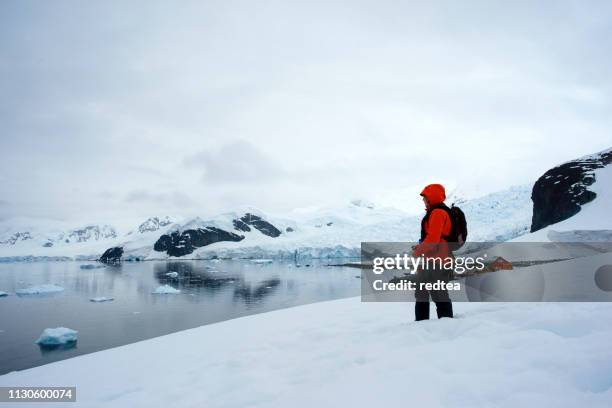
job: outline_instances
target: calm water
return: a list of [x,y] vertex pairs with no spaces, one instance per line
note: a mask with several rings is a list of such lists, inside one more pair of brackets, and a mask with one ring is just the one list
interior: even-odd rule
[[[71,357],[236,317],[320,301],[360,295],[359,270],[341,267],[330,267],[323,264],[297,267],[288,263],[256,264],[250,261],[182,261],[126,263],[120,266],[89,270],[82,270],[79,262],[22,263],[0,264],[0,291],[10,292],[10,296],[0,298],[0,374],[32,367]],[[60,326],[74,329],[79,332],[77,346],[67,349],[44,350],[34,343],[45,328]],[[20,296],[14,294],[17,289],[49,282],[64,287],[63,292],[53,294]],[[157,287],[166,283],[183,291],[177,295],[165,295],[151,294]],[[100,296],[113,297],[115,301],[99,303],[89,302],[90,298]],[[168,272],[178,272],[178,278],[167,277]]]

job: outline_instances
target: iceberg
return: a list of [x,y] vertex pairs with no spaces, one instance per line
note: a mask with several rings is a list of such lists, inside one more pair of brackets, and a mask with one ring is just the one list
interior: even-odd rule
[[156,294],[180,294],[181,292],[180,290],[173,287],[169,285],[162,285],[155,289],[156,290],[151,293]]
[[102,265],[88,264],[82,264],[84,265],[80,265],[80,269],[86,270],[93,269],[103,268],[106,266]]
[[76,342],[78,332],[72,329],[67,328],[63,327],[59,327],[55,328],[48,328],[44,330],[36,342],[36,344],[43,346],[53,346]]
[[91,302],[103,302],[112,301],[115,299],[111,297],[100,296],[102,297],[95,297],[90,299]]
[[177,278],[178,276],[178,272],[169,272],[165,274],[167,275],[166,276],[173,278]]
[[0,291],[0,297],[4,297],[8,296],[8,293],[3,291]]
[[273,259],[254,259],[250,261],[257,264],[265,264],[272,263],[273,261]]
[[63,291],[64,289],[63,287],[52,284],[43,284],[41,285],[31,286],[27,288],[18,289],[15,294],[22,295],[34,295],[39,294],[54,293]]

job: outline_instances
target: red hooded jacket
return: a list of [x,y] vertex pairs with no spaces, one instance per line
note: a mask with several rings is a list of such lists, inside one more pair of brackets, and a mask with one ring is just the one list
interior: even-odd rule
[[[445,258],[453,255],[446,242],[442,237],[447,236],[451,233],[451,220],[447,212],[442,209],[433,209],[425,223],[425,229],[426,235],[422,242],[416,246],[413,252],[413,256],[438,257]],[[444,186],[438,184],[430,184],[423,189],[420,195],[427,199],[427,207],[429,208],[434,205],[443,203],[446,198]]]

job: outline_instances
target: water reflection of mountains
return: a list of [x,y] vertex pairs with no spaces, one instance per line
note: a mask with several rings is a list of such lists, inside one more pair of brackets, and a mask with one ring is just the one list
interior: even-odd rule
[[232,274],[220,271],[208,266],[194,265],[189,263],[177,262],[169,262],[165,264],[158,264],[154,266],[154,271],[155,277],[160,284],[167,284],[178,289],[202,289],[208,292],[213,293],[233,288],[233,299],[240,300],[247,304],[257,303],[274,293],[282,281],[277,277],[256,282],[246,281],[242,275],[238,274]]

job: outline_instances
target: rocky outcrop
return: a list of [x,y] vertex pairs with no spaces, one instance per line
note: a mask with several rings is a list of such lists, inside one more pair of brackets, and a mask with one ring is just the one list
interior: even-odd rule
[[100,262],[108,264],[113,264],[118,263],[121,261],[124,251],[122,247],[114,247],[107,249],[99,259]]
[[275,226],[256,215],[249,213],[247,213],[239,219],[233,220],[233,224],[235,229],[240,231],[247,232],[251,230],[250,227],[251,226],[258,230],[265,235],[272,237],[277,237],[281,235],[281,231],[275,227]]
[[244,232],[249,232],[252,230],[251,229],[248,224],[243,221],[241,220],[243,219],[234,219],[233,222],[234,229]]
[[215,227],[204,227],[206,228],[189,229],[182,232],[178,231],[163,235],[154,243],[154,250],[160,252],[166,252],[168,255],[177,257],[191,254],[195,249],[209,245],[216,242],[227,241],[237,242],[243,240],[244,236],[235,234]]
[[612,148],[608,150],[589,156],[562,164],[549,170],[537,180],[532,189],[533,212],[531,230],[533,232],[555,223],[562,221],[578,213],[583,205],[595,199],[596,193],[587,189],[595,182],[595,170],[606,166],[612,163]]

